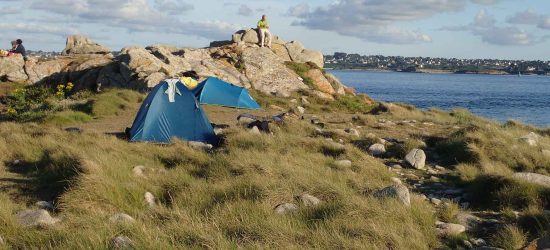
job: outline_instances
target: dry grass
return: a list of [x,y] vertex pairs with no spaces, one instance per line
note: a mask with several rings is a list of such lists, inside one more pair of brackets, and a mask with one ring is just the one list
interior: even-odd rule
[[[127,142],[114,137],[95,133],[73,134],[52,127],[30,124],[0,123],[0,161],[5,165],[0,175],[16,175],[31,180],[26,187],[44,191],[43,196],[37,197],[21,192],[12,192],[11,196],[0,196],[0,233],[9,246],[16,248],[59,248],[68,249],[94,247],[104,249],[109,248],[111,239],[121,234],[130,237],[138,248],[263,248],[365,248],[422,249],[438,247],[438,241],[433,228],[434,218],[426,201],[414,200],[411,208],[404,207],[394,200],[378,200],[365,195],[365,190],[373,190],[390,184],[390,174],[381,163],[352,146],[337,148],[323,138],[309,137],[312,127],[306,122],[290,120],[272,135],[256,136],[236,127],[228,132],[226,143],[221,150],[210,153],[193,150],[180,141],[168,146]],[[57,215],[64,217],[64,221],[50,228],[23,228],[13,219],[16,213],[41,198],[50,198],[57,201]],[[298,203],[294,197],[307,192],[324,201],[319,207],[310,208],[301,206],[295,214],[278,215],[273,212],[274,205],[284,202]],[[137,223],[129,225],[115,225],[107,219],[116,212],[124,212],[136,218]],[[159,204],[155,209],[148,209],[142,196],[148,190],[158,198]],[[348,169],[332,169],[334,159],[351,159],[354,165]],[[145,178],[134,176],[131,170],[134,165],[146,165]],[[40,183],[60,183],[49,190]],[[12,167],[11,162],[17,159],[23,163]],[[18,168],[35,169],[28,172]]]
[[500,230],[492,237],[490,242],[492,246],[499,247],[508,250],[514,250],[519,249],[525,246],[527,242],[527,237],[524,231],[517,227],[512,225],[507,225]]

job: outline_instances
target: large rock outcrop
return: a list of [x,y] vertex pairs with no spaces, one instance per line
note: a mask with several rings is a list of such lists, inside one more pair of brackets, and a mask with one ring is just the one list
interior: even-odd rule
[[[272,40],[272,48],[275,52],[278,55],[286,61],[289,61],[301,63],[305,63],[310,62],[315,64],[322,69],[324,66],[324,58],[321,52],[305,49],[303,44],[297,41],[292,41],[288,43],[285,42],[277,36],[273,35]],[[249,29],[247,30],[242,30],[235,33],[232,37],[232,41],[235,43],[244,43],[250,45],[255,45],[259,44],[260,40],[259,35],[256,29]]]
[[[272,48],[260,48],[258,34],[254,28],[234,33],[231,41],[214,42],[212,46],[207,48],[181,48],[171,45],[156,44],[146,47],[124,47],[118,56],[114,57],[107,48],[79,35],[75,35],[67,37],[67,46],[63,52],[67,55],[51,60],[36,59],[32,58],[25,63],[21,57],[0,58],[0,76],[2,80],[55,85],[72,81],[77,89],[94,89],[101,85],[103,87],[120,87],[142,90],[153,87],[164,79],[175,77],[186,71],[194,70],[202,77],[214,76],[231,83],[248,88],[253,88],[263,93],[281,96],[289,96],[292,92],[308,88],[311,94],[327,100],[334,100],[334,95],[346,95],[346,88],[336,78],[319,70],[324,66],[322,53],[305,49],[301,43],[294,41],[288,43],[273,35]],[[287,62],[312,63],[318,65],[305,74],[316,84],[312,89],[305,84],[303,79],[287,66]]]
[[65,49],[61,53],[65,55],[90,54],[106,54],[111,53],[110,49],[93,41],[87,37],[80,35],[71,35],[67,37]]
[[0,57],[0,80],[4,81],[17,82],[25,82],[28,78],[24,70],[25,62],[22,56],[18,55],[14,56],[4,57]]
[[299,78],[297,74],[286,67],[278,56],[268,48],[252,48],[252,47],[244,50],[242,57],[245,67],[246,76],[250,79],[254,88],[262,92],[280,96],[289,96],[291,92],[301,89],[308,88]]

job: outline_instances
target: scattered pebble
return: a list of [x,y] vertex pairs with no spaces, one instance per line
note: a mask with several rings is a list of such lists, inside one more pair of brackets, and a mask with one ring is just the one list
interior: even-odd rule
[[441,204],[443,202],[439,199],[435,198],[431,198],[430,201],[431,203],[437,206]]
[[378,198],[396,198],[400,200],[405,206],[410,206],[410,193],[407,187],[403,185],[396,184],[396,185],[389,186],[374,193],[374,196]]
[[51,216],[48,211],[47,211],[43,209],[39,209],[37,210],[27,210],[20,212],[16,215],[18,221],[21,225],[29,227],[36,226],[49,226],[54,224],[60,221],[60,219],[51,217]]
[[36,206],[41,209],[49,210],[51,210],[49,211],[54,210],[54,206],[52,202],[44,201],[39,201],[35,203]]
[[131,239],[126,236],[117,236],[112,240],[113,248],[118,249],[133,249],[134,245],[134,243]]
[[348,168],[352,166],[352,162],[349,160],[338,160],[334,162],[334,165],[339,168]]
[[275,213],[280,214],[286,214],[293,211],[297,210],[298,208],[295,204],[289,203],[284,203],[277,205],[274,209]]
[[189,141],[187,145],[193,149],[198,150],[203,150],[207,151],[212,149],[213,147],[213,145],[201,142],[195,141]]
[[259,134],[257,135],[261,134],[261,133],[258,127],[256,126],[254,126],[248,131],[253,134]]
[[139,166],[135,166],[132,170],[133,174],[137,176],[142,176],[144,175],[145,167],[141,165],[137,165]]
[[112,223],[134,223],[135,221],[136,220],[129,215],[124,213],[117,213],[110,217],[109,221]]
[[144,194],[144,198],[146,203],[149,207],[150,208],[154,208],[156,205],[156,200],[153,194],[149,192],[147,192]]
[[304,114],[305,112],[305,108],[300,106],[299,106],[296,108],[297,110],[300,114]]
[[450,223],[446,223],[438,221],[436,223],[436,227],[439,233],[446,236],[451,236],[458,235],[466,231],[466,228],[462,225]]
[[390,178],[393,183],[398,184],[402,184],[402,182],[399,178],[395,177],[392,177]]
[[369,155],[370,154],[374,156],[379,156],[385,154],[386,152],[385,146],[382,144],[377,143],[372,145],[368,148]]
[[310,207],[318,205],[321,203],[321,200],[314,196],[308,194],[304,194],[298,197],[297,197],[299,201],[301,201],[302,204],[307,207]]

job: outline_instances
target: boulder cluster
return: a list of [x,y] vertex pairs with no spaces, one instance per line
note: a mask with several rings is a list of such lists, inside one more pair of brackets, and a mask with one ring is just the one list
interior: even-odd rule
[[[164,79],[177,76],[186,71],[194,70],[202,77],[213,76],[243,87],[252,88],[264,93],[280,96],[289,96],[292,92],[303,89],[309,89],[316,95],[326,99],[333,99],[333,95],[344,95],[352,93],[333,76],[322,71],[324,64],[322,52],[305,49],[299,41],[285,42],[274,35],[272,48],[258,46],[258,33],[253,29],[235,32],[230,41],[212,42],[209,48],[180,48],[170,45],[157,44],[146,47],[126,47],[113,55],[109,49],[81,35],[68,36],[62,55],[54,59],[40,59],[32,58],[27,61],[18,56],[0,58],[0,80],[12,82],[25,82],[31,84],[56,84],[70,82],[74,83],[76,89],[97,89],[101,87],[121,87],[141,90],[153,87]],[[312,79],[314,86],[306,85],[301,77],[286,65],[289,62],[310,64],[311,68],[304,76]]]

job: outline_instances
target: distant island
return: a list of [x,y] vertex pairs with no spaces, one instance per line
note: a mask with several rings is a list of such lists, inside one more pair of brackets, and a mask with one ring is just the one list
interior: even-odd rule
[[493,59],[468,59],[446,58],[418,57],[387,56],[377,55],[368,55],[370,56],[337,52],[332,55],[325,55],[325,68],[338,69],[380,70],[387,71],[429,73],[446,73],[469,74],[527,74],[550,75],[550,61],[503,60]]

